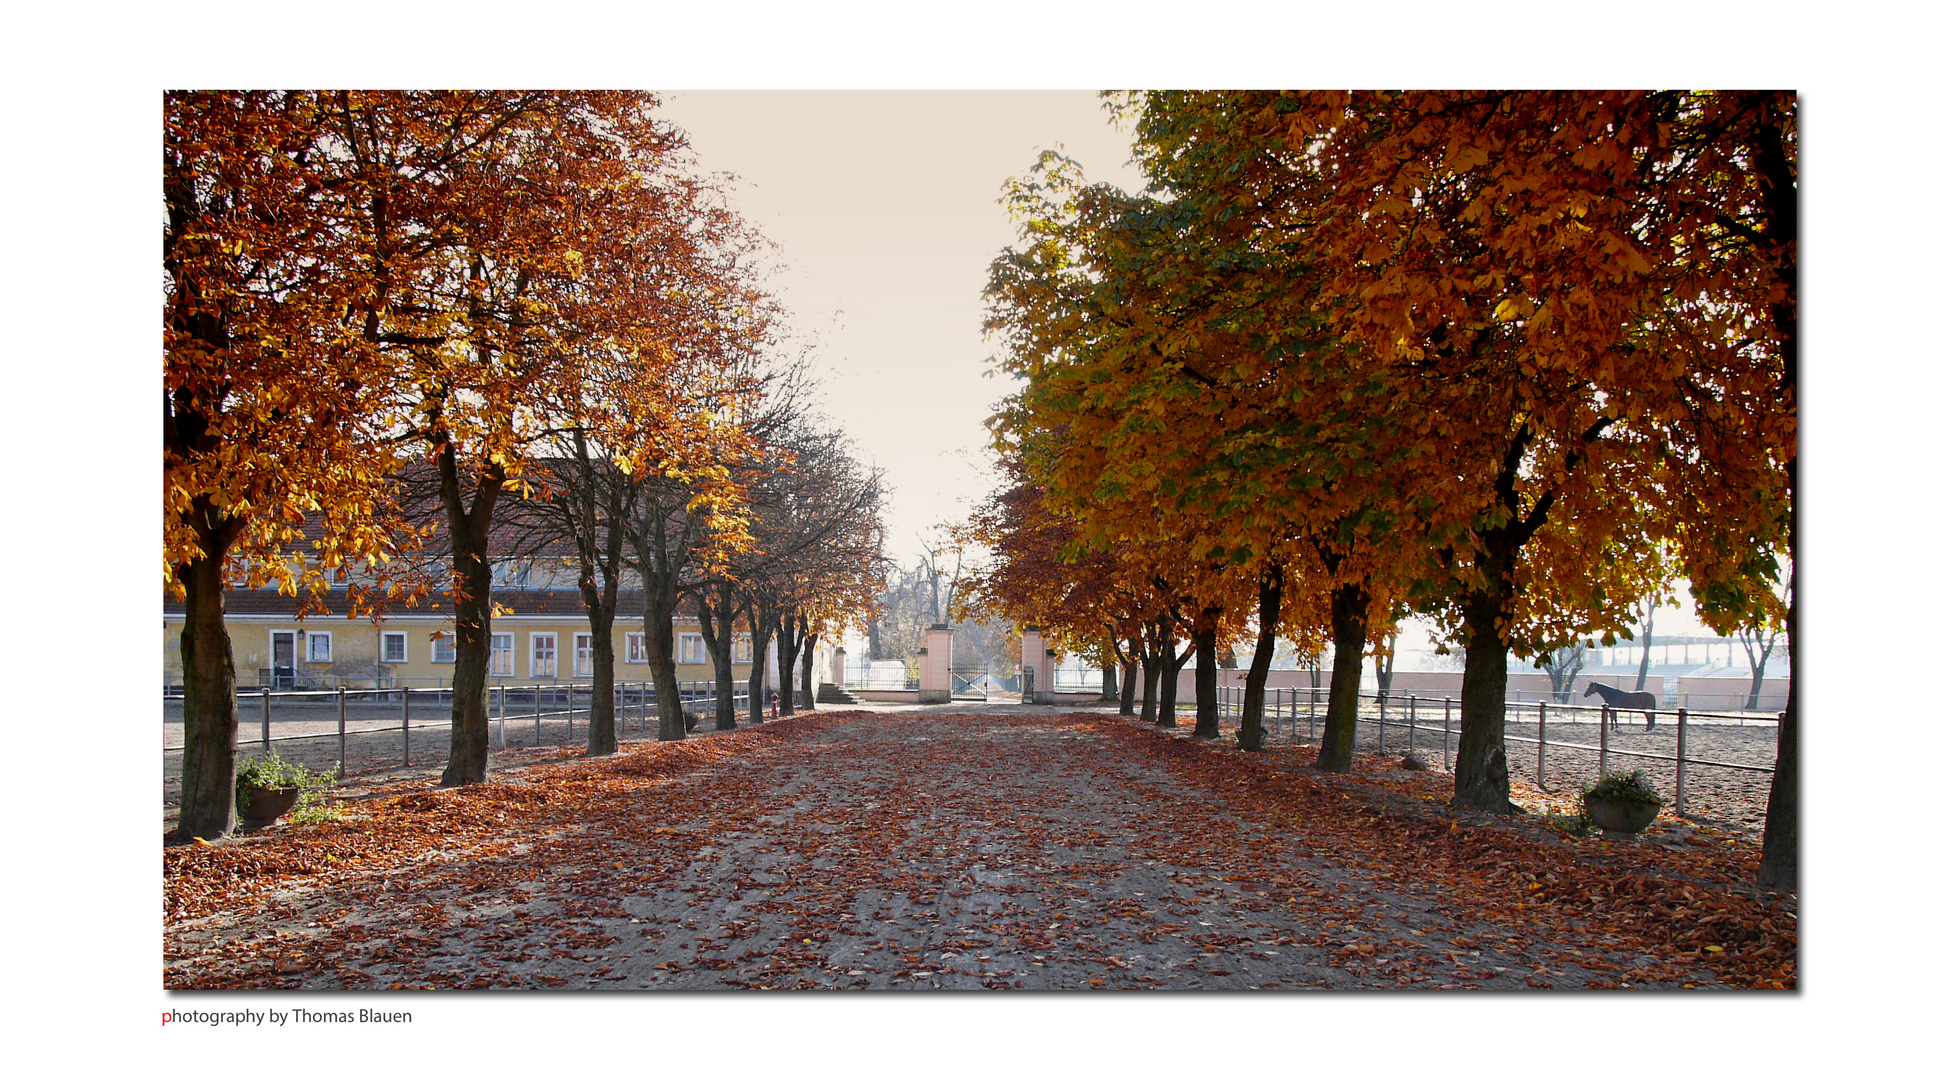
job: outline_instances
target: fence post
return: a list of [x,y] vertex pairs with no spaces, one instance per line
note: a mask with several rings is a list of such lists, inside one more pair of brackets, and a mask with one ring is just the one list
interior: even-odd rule
[[338,702],[338,723],[339,757],[336,770],[336,780],[344,779],[346,772],[345,768],[346,756],[346,690],[344,686],[336,687]]
[[534,712],[534,747],[542,747],[541,723],[542,709],[542,684],[534,684],[533,688]]
[[1680,708],[1677,714],[1678,721],[1677,736],[1675,810],[1677,817],[1685,818],[1685,806],[1686,730],[1688,719],[1688,712],[1686,708]]
[[640,685],[639,698],[640,707],[641,731],[642,736],[646,735],[648,717],[647,702],[647,682],[643,680]]
[[1289,689],[1290,699],[1290,742],[1297,744],[1298,694],[1298,688],[1293,687]]
[[506,731],[506,706],[507,689],[501,682],[498,687],[498,746],[500,750],[507,748]]
[[1608,742],[1608,726],[1610,719],[1610,706],[1602,704],[1600,718],[1600,760],[1599,769],[1602,776],[1607,772]]
[[405,686],[403,690],[402,731],[403,750],[404,754],[403,763],[405,769],[411,764],[410,755],[410,688]]
[[1547,703],[1542,700],[1538,704],[1537,777],[1538,786],[1542,792],[1546,789],[1544,766],[1545,742],[1545,734]]
[[1378,692],[1378,753],[1385,753],[1386,697]]
[[1442,762],[1444,772],[1450,772],[1449,757],[1449,739],[1451,727],[1451,711],[1452,699],[1446,696],[1443,699]]
[[1410,748],[1412,753],[1415,747],[1416,715],[1415,695],[1411,692],[1407,697],[1407,713],[1410,731]]
[[270,741],[271,695],[270,688],[261,687],[262,709],[262,755],[269,757],[271,752]]

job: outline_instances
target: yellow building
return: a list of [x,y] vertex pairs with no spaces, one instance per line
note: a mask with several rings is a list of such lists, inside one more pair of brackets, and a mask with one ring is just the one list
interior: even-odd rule
[[[438,687],[453,684],[455,660],[453,614],[445,605],[392,612],[382,619],[350,618],[347,592],[338,589],[327,596],[328,613],[295,618],[297,601],[274,590],[231,589],[224,596],[238,686],[276,689]],[[512,589],[492,592],[500,615],[492,618],[491,684],[590,683],[594,642],[580,596],[574,589]],[[621,590],[613,633],[615,680],[631,683],[649,679],[640,593]],[[714,672],[697,620],[686,615],[672,621],[677,680],[683,683],[713,681]],[[184,604],[166,594],[164,600],[164,670],[166,687],[182,685],[181,634],[184,622]],[[752,646],[747,633],[736,633],[733,645],[734,677],[739,688],[748,678]]]

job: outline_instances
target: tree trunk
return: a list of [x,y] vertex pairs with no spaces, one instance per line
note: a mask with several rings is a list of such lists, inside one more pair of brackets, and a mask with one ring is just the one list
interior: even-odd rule
[[1121,683],[1119,697],[1119,716],[1135,716],[1136,696],[1139,663],[1135,659],[1125,662],[1121,667]]
[[1357,739],[1359,695],[1363,654],[1366,646],[1368,592],[1364,586],[1349,584],[1336,588],[1331,597],[1331,626],[1334,645],[1334,655],[1324,732],[1315,765],[1321,771],[1343,773],[1350,772]]
[[778,673],[777,692],[782,714],[786,716],[793,715],[796,711],[795,688],[795,666],[803,645],[797,634],[797,620],[794,614],[782,614],[776,633],[778,642],[777,661]]
[[1376,654],[1374,664],[1377,677],[1377,691],[1379,696],[1387,696],[1391,691],[1394,672],[1395,647],[1392,639],[1390,643],[1383,651]]
[[737,726],[734,704],[734,687],[732,669],[732,653],[734,610],[732,594],[727,583],[717,583],[704,587],[697,618],[715,674],[715,730],[734,730]]
[[[1752,674],[1752,679],[1747,701],[1744,707],[1745,711],[1752,711],[1758,709],[1761,689],[1765,674],[1770,652],[1769,648],[1765,647],[1762,656],[1758,659],[1753,649],[1745,646],[1748,652]],[[1795,669],[1793,663],[1792,673],[1794,679]]]
[[1141,654],[1139,660],[1142,695],[1138,714],[1141,718],[1154,721],[1156,714],[1161,657],[1146,647]]
[[1800,811],[1797,667],[1793,658],[1789,697],[1779,724],[1777,754],[1766,811],[1758,883],[1764,888],[1780,892],[1794,892],[1798,889],[1799,851],[1797,841],[1797,824]]
[[616,698],[615,655],[613,644],[614,613],[608,609],[601,615],[589,614],[593,635],[592,698],[588,728],[587,756],[606,756],[618,751],[618,730],[615,703]]
[[1276,631],[1283,593],[1284,581],[1283,569],[1275,563],[1269,566],[1260,581],[1258,606],[1259,628],[1255,649],[1246,677],[1244,702],[1237,740],[1237,749],[1250,752],[1262,750],[1265,743],[1263,724],[1266,682],[1275,648]]
[[674,652],[674,619],[679,607],[678,571],[670,565],[666,521],[657,511],[647,525],[633,530],[631,536],[643,589],[644,603],[642,619],[649,672],[658,709],[658,738],[662,741],[683,740],[693,725],[686,714],[678,686]]
[[1504,697],[1507,678],[1508,640],[1501,626],[1511,586],[1515,549],[1498,555],[1477,557],[1483,580],[1494,583],[1487,589],[1470,592],[1465,598],[1465,670],[1462,686],[1462,734],[1456,758],[1453,806],[1496,813],[1514,812],[1509,796],[1508,764],[1503,738],[1505,718]]
[[615,710],[616,661],[613,640],[617,603],[617,574],[608,575],[606,586],[601,589],[590,567],[581,573],[580,590],[592,635],[592,698],[588,728],[587,756],[604,756],[616,753],[618,748],[618,728]]
[[489,528],[505,476],[503,466],[484,463],[473,478],[471,504],[465,509],[462,499],[462,482],[453,442],[445,442],[438,461],[441,478],[441,492],[450,531],[456,638],[452,691],[451,741],[449,759],[439,783],[443,788],[479,784],[487,780],[488,738],[488,677],[492,608],[490,590],[492,573],[488,550]]
[[234,806],[235,761],[238,720],[233,652],[224,621],[223,547],[213,553],[207,540],[205,557],[176,568],[177,579],[185,589],[185,624],[179,640],[184,679],[184,752],[179,824],[175,837],[180,841],[213,840],[229,835],[235,825]]
[[1639,692],[1644,690],[1649,671],[1654,623],[1654,615],[1657,608],[1657,601],[1650,600],[1646,619],[1642,621],[1642,654],[1634,691]]
[[1159,676],[1158,727],[1174,728],[1176,724],[1176,711],[1178,687],[1178,676],[1191,651],[1189,646],[1180,654],[1174,650],[1171,627],[1166,623],[1161,625],[1161,646],[1163,659],[1160,664]]
[[[1763,94],[1764,112],[1753,133],[1753,164],[1765,192],[1764,232],[1781,254],[1775,266],[1784,290],[1781,299],[1770,308],[1777,330],[1790,418],[1797,417],[1799,368],[1798,278],[1797,257],[1799,207],[1793,166],[1777,120],[1782,106],[1778,94]],[[1790,528],[1791,588],[1786,635],[1791,670],[1789,692],[1778,736],[1778,753],[1766,815],[1759,885],[1778,891],[1796,891],[1799,882],[1798,819],[1801,807],[1798,792],[1798,720],[1797,603],[1798,529]],[[1798,454],[1793,446],[1787,466],[1791,522],[1799,520]]]
[[1216,649],[1218,608],[1204,610],[1200,615],[1199,628],[1194,633],[1193,649],[1197,659],[1195,683],[1196,715],[1193,737],[1203,739],[1218,738],[1220,733],[1220,722],[1217,689],[1217,662]]
[[750,723],[760,724],[766,721],[766,693],[768,648],[773,636],[773,625],[771,619],[759,618],[762,613],[754,602],[750,601],[745,608],[751,636],[751,658],[748,678]]
[[802,634],[802,666],[800,691],[801,695],[801,709],[808,710],[815,710],[815,699],[813,687],[814,671],[813,659],[816,636],[809,632],[806,620],[799,618],[799,628]]
[[1118,697],[1117,670],[1115,664],[1106,664],[1101,667],[1102,679],[1102,686],[1100,701],[1105,703],[1117,701]]
[[685,740],[690,726],[679,691],[674,652],[673,616],[678,606],[678,597],[647,590],[643,621],[649,673],[654,685],[658,714],[658,738],[663,741]]

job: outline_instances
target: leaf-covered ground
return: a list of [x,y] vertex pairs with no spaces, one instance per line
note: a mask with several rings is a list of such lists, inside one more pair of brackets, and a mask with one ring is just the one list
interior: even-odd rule
[[1312,773],[1310,747],[1251,756],[1105,715],[997,708],[982,713],[833,711],[674,743],[641,743],[608,760],[535,750],[537,764],[480,787],[440,791],[416,781],[349,803],[345,820],[164,851],[166,988],[874,988],[1376,988],[1795,987],[1795,904],[1754,890],[1755,846],[1675,822],[1641,841],[1567,840],[1541,820],[1458,816],[1447,809],[1447,776],[1402,773],[1367,757],[1351,778]]

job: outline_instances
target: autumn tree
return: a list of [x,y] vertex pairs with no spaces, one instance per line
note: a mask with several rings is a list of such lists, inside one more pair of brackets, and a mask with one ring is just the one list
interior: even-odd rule
[[[787,708],[798,706],[791,698],[797,669],[802,671],[801,708],[814,708],[813,651],[817,637],[840,636],[847,627],[867,622],[886,577],[883,524],[879,513],[885,492],[882,474],[858,463],[844,438],[814,416],[803,416],[768,443],[763,461],[768,476],[756,482],[761,493],[753,500],[757,549],[737,573],[749,623],[776,643],[777,683]],[[752,707],[759,717],[762,656],[759,645],[751,678]]]
[[[1675,127],[1694,99],[1671,94],[1311,94],[1274,101],[1274,114],[1286,116],[1292,144],[1327,161],[1334,186],[1311,221],[1310,237],[1340,270],[1319,290],[1322,305],[1377,356],[1390,393],[1420,402],[1428,427],[1425,444],[1444,472],[1472,482],[1436,485],[1430,534],[1441,556],[1431,600],[1465,648],[1463,765],[1457,773],[1457,802],[1482,809],[1506,809],[1509,777],[1502,744],[1504,658],[1550,634],[1610,629],[1665,570],[1647,554],[1663,539],[1690,545],[1688,561],[1712,568],[1711,543],[1683,532],[1689,506],[1762,490],[1760,464],[1724,478],[1705,468],[1713,451],[1729,446],[1713,415],[1746,413],[1773,398],[1780,373],[1761,361],[1763,338],[1709,332],[1750,305],[1697,302],[1716,281],[1684,245]],[[1725,539],[1754,532],[1775,544],[1773,514],[1718,528]],[[1729,557],[1717,574],[1738,580],[1742,561]]]
[[[751,282],[751,255],[761,245],[691,172],[674,166],[654,175],[644,162],[633,184],[601,191],[590,211],[600,224],[587,239],[587,268],[560,305],[568,343],[586,362],[539,397],[550,425],[549,497],[525,501],[515,516],[529,523],[535,540],[569,546],[575,556],[581,596],[592,631],[592,677],[595,688],[615,685],[613,630],[620,586],[632,567],[634,510],[658,487],[687,493],[690,509],[725,546],[740,543],[741,491],[721,463],[747,446],[745,433],[722,417],[757,392],[753,369],[774,313],[773,303]],[[618,745],[611,694],[594,693],[587,752],[610,754]]]
[[[233,654],[224,622],[224,588],[241,578],[249,588],[275,582],[285,594],[315,596],[354,566],[367,571],[356,602],[401,593],[385,576],[385,565],[400,544],[413,542],[383,481],[395,464],[378,418],[393,384],[393,371],[348,316],[358,301],[356,251],[338,225],[320,146],[327,117],[319,95],[269,92],[171,92],[164,98],[164,580],[187,606],[181,643],[184,677],[185,754],[178,839],[215,839],[231,832],[237,719]],[[308,541],[300,527],[310,519],[316,538]]]
[[[346,306],[364,341],[390,363],[396,399],[386,411],[403,446],[417,445],[439,480],[437,502],[450,547],[450,593],[455,603],[457,662],[447,785],[481,782],[487,765],[487,677],[491,568],[488,541],[498,502],[507,490],[529,495],[542,477],[537,459],[551,426],[551,391],[578,384],[594,355],[586,321],[571,314],[593,295],[585,273],[608,222],[609,192],[625,191],[681,144],[678,135],[651,118],[652,98],[633,93],[339,92],[323,96],[321,159],[332,168],[333,219],[357,251],[360,274]],[[615,322],[606,331],[624,338],[625,328]]]
[[[1153,182],[1150,198],[1079,185],[1071,164],[1046,155],[1030,177],[1010,187],[1008,202],[1022,219],[1026,244],[995,262],[991,327],[1008,332],[1006,369],[1029,380],[1012,417],[1046,430],[1027,445],[1040,450],[1045,490],[1084,522],[1088,542],[1147,544],[1185,559],[1183,602],[1175,605],[1197,657],[1198,736],[1217,733],[1214,651],[1221,617],[1260,613],[1239,730],[1242,749],[1263,745],[1264,685],[1290,581],[1332,592],[1339,621],[1334,737],[1323,742],[1323,768],[1347,768],[1360,668],[1373,592],[1407,535],[1372,496],[1396,483],[1380,461],[1363,451],[1389,417],[1334,332],[1302,299],[1306,284],[1325,273],[1269,220],[1302,201],[1298,194],[1275,196],[1272,208],[1247,198],[1252,170],[1279,140],[1273,131],[1224,133],[1201,126],[1212,111],[1196,98],[1154,94],[1142,112],[1139,153]],[[1265,190],[1301,185],[1298,175],[1268,168]]]

